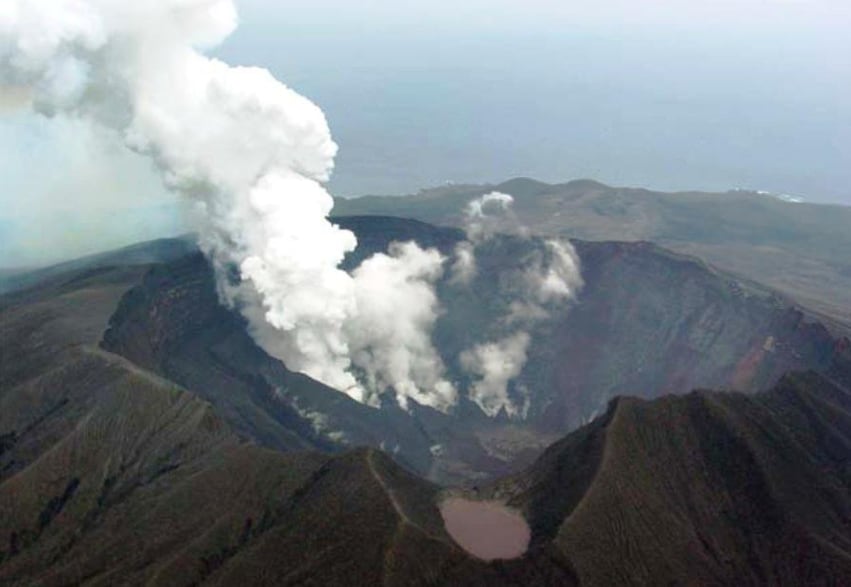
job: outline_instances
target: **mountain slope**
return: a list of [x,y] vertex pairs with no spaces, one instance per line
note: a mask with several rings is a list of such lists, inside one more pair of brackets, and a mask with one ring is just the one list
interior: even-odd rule
[[312,449],[334,451],[347,445],[394,446],[417,468],[428,468],[430,440],[410,424],[410,417],[397,407],[379,411],[356,402],[347,396],[298,373],[294,373],[262,351],[249,336],[243,318],[219,304],[212,272],[202,255],[196,253],[174,263],[157,268],[147,275],[143,282],[124,297],[104,336],[103,347],[200,394],[215,405],[219,413],[240,433],[273,448],[288,450]]
[[52,283],[47,289],[5,300],[0,315],[0,334],[3,339],[0,372],[0,584],[89,585],[306,584],[443,584],[449,582],[488,585],[512,577],[465,555],[444,532],[436,505],[438,488],[406,472],[381,452],[360,450],[334,457],[316,452],[279,453],[245,442],[205,402],[172,382],[95,345],[122,293],[141,278],[139,271],[105,269]]
[[69,274],[80,274],[88,270],[109,267],[145,266],[177,259],[196,249],[195,239],[189,236],[177,238],[167,238],[135,244],[112,251],[92,255],[46,267],[32,270],[10,269],[0,271],[0,294],[22,290],[35,286],[43,287],[52,280],[67,280]]
[[612,187],[588,180],[551,185],[520,177],[498,185],[470,186],[447,186],[404,197],[368,197],[336,200],[335,212],[339,214],[373,214],[409,217],[441,225],[462,225],[464,207],[468,201],[492,190],[508,193],[515,197],[515,209],[518,219],[535,232],[592,240],[610,240],[651,241],[676,251],[694,255],[721,268],[767,284],[796,298],[802,303],[846,324],[851,322],[851,207],[785,202],[771,196],[754,192],[738,191],[717,194],[697,192],[665,193],[640,189]]
[[[5,298],[0,315],[0,440],[0,582],[7,584],[66,584],[86,580],[93,584],[138,583],[166,570],[171,556],[180,561],[184,551],[212,555],[239,538],[247,518],[259,520],[263,512],[256,504],[265,494],[243,494],[251,485],[266,485],[269,497],[289,491],[326,457],[286,456],[246,445],[213,414],[210,406],[168,381],[96,346],[121,295],[139,279],[146,268],[130,266],[119,268],[99,268],[52,281],[42,290]],[[192,558],[195,570],[181,566],[180,573],[198,576],[203,561]]]
[[[730,388],[752,392],[771,387],[787,370],[828,369],[847,343],[834,337],[819,322],[772,291],[716,271],[694,259],[669,252],[647,243],[597,243],[578,241],[574,244],[582,261],[585,286],[576,303],[559,308],[533,330],[527,365],[509,389],[520,402],[528,392],[529,406],[525,419],[488,418],[466,397],[450,416],[416,405],[410,414],[391,402],[378,412],[302,375],[292,373],[257,347],[247,334],[242,318],[218,304],[212,271],[199,253],[157,266],[121,300],[104,337],[102,346],[203,396],[240,433],[273,448],[335,450],[358,445],[384,447],[405,464],[435,479],[450,481],[506,473],[528,463],[548,443],[605,410],[608,400],[622,393],[651,398],[666,393],[684,393],[696,387]],[[542,247],[540,240],[498,236],[477,251],[479,270],[470,287],[459,287],[446,278],[437,285],[444,311],[435,326],[434,341],[453,379],[461,390],[471,385],[458,357],[472,345],[505,335],[504,317],[508,312],[517,272]],[[361,242],[360,257],[383,249],[394,239],[415,239],[425,246],[436,246],[448,255],[462,235],[457,231],[399,219],[366,217],[339,219],[342,224],[355,230]]]
[[530,469],[477,490],[477,497],[500,497],[524,512],[534,532],[531,550],[521,559],[483,563],[464,553],[445,533],[437,507],[443,492],[375,450],[361,449],[334,456],[308,452],[277,453],[240,440],[205,401],[152,373],[91,344],[106,321],[104,298],[115,300],[119,286],[80,280],[62,287],[63,294],[0,313],[0,331],[17,343],[4,346],[0,395],[0,529],[0,581],[5,584],[314,585],[374,584],[405,585],[845,584],[851,577],[851,359],[840,354],[825,377],[811,372],[784,377],[771,391],[753,396],[707,391],[649,401],[632,398],[614,399],[604,415],[552,446]]
[[606,416],[550,448],[531,470],[485,490],[485,494],[498,494],[528,514],[535,543],[554,543],[572,562],[583,585],[629,584],[775,585],[841,585],[851,580],[851,416],[851,394],[815,373],[787,376],[770,392],[754,396],[700,392],[648,402],[625,397],[612,403]]

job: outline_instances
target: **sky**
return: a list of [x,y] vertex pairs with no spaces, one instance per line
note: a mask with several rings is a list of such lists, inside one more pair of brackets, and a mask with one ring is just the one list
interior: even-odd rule
[[[280,79],[318,104],[325,112],[340,150],[330,188],[335,195],[404,194],[444,183],[495,183],[520,175],[556,182],[587,176],[611,184],[667,190],[698,189],[723,191],[739,187],[791,194],[812,201],[851,204],[851,3],[841,0],[668,0],[575,2],[538,0],[435,0],[428,2],[325,0],[301,1],[243,0],[239,3],[241,27],[213,54],[231,63],[267,67]],[[36,264],[187,230],[185,215],[176,197],[166,191],[148,162],[128,152],[114,139],[68,120],[47,120],[19,110],[7,90],[0,98],[0,247],[4,252],[1,266]]]

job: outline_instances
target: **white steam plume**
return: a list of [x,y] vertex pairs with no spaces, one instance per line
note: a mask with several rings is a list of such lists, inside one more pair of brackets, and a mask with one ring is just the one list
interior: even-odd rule
[[554,240],[546,240],[545,244],[549,258],[548,260],[538,259],[526,269],[524,281],[528,286],[528,292],[530,296],[534,296],[539,304],[572,299],[583,285],[578,257],[572,245],[568,241]]
[[[410,245],[372,260],[352,276],[338,268],[345,255],[356,247],[356,237],[326,220],[334,202],[321,183],[329,179],[336,151],[322,110],[259,68],[231,67],[200,52],[224,40],[237,27],[236,11],[232,0],[169,0],[130,2],[123,0],[5,0],[0,6],[0,86],[16,86],[39,113],[76,116],[116,131],[130,148],[153,157],[171,188],[195,200],[202,219],[201,245],[217,267],[223,298],[245,313],[256,341],[287,364],[364,401],[391,385],[404,406],[409,398],[445,410],[455,393],[443,378],[443,367],[428,341],[437,303],[417,315],[387,321],[384,297],[365,295],[381,279],[405,285],[394,292],[397,307],[402,296],[410,295],[412,304],[422,301],[439,271],[441,256]],[[395,342],[392,348],[361,332],[366,315]],[[377,387],[364,390],[357,381],[354,373],[362,370]],[[241,278],[237,284],[226,278],[235,266]]]
[[457,244],[454,251],[454,259],[451,269],[450,282],[459,285],[469,285],[475,277],[477,270],[475,255],[475,247],[489,239],[501,228],[510,223],[516,226],[516,222],[511,222],[512,218],[506,222],[506,218],[509,214],[515,199],[511,195],[495,191],[483,195],[469,202],[464,210],[464,227],[468,239]]
[[527,349],[531,339],[527,332],[520,331],[494,342],[482,344],[461,353],[460,361],[465,370],[481,377],[473,385],[469,396],[487,415],[494,417],[504,410],[508,416],[518,416],[519,410],[508,394],[508,384],[521,373],[527,359]]
[[[527,267],[513,275],[509,311],[500,322],[510,333],[490,342],[476,345],[462,352],[459,358],[462,369],[477,377],[468,396],[487,414],[493,417],[503,412],[510,417],[523,417],[528,406],[528,397],[521,408],[509,395],[509,384],[521,374],[527,360],[527,350],[531,341],[531,331],[536,324],[549,318],[552,307],[572,301],[583,286],[578,256],[569,241],[546,240],[543,251],[536,251],[527,261]],[[476,249],[501,231],[518,233],[523,237],[529,233],[519,225],[511,210],[515,199],[510,194],[491,192],[469,202],[465,209],[465,228],[469,239],[456,246],[450,282],[457,285],[470,285],[477,274]]]
[[454,260],[451,267],[450,274],[450,283],[458,285],[469,285],[475,277],[477,273],[477,268],[475,256],[475,245],[469,241],[462,241],[455,246],[454,253]]
[[[362,311],[346,326],[355,364],[366,372],[369,389],[378,394],[389,387],[396,388],[401,407],[407,407],[406,398],[444,410],[456,403],[456,390],[439,376],[443,373],[443,363],[430,342],[431,328],[438,316],[438,300],[432,284],[441,276],[444,258],[435,250],[424,251],[413,243],[393,243],[388,255],[378,254],[365,261],[354,271],[356,299]],[[364,399],[371,403],[377,401],[377,396],[373,395]]]
[[[511,195],[495,191],[483,195],[469,202],[465,209],[465,227],[468,239],[474,243],[478,243],[488,239],[501,228],[505,228],[505,217],[510,215],[511,209],[514,203],[514,199]],[[509,219],[514,229],[518,226],[512,215]]]

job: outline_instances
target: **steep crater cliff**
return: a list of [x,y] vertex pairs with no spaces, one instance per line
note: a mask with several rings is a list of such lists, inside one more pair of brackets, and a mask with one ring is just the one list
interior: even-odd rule
[[[672,253],[651,243],[574,242],[586,283],[577,300],[560,307],[533,329],[526,367],[510,385],[510,393],[530,399],[524,418],[488,417],[465,397],[449,415],[415,404],[408,413],[389,400],[380,411],[367,407],[303,375],[294,373],[261,350],[248,336],[242,317],[219,304],[211,269],[199,252],[153,267],[141,284],[125,294],[103,339],[103,347],[192,390],[211,401],[239,432],[275,448],[336,450],[355,445],[380,446],[417,471],[443,481],[471,480],[512,471],[530,462],[551,441],[603,412],[611,398],[624,393],[649,398],[701,388],[733,389],[751,393],[771,387],[789,370],[829,371],[849,342],[835,336],[805,311],[771,291],[717,271],[692,258]],[[471,284],[462,288],[445,277],[437,286],[443,308],[433,338],[453,380],[462,390],[471,384],[459,361],[461,351],[497,332],[509,301],[507,284],[516,265],[542,245],[542,240],[505,236],[493,239],[477,250],[478,272]],[[337,220],[357,233],[361,246],[347,262],[348,268],[395,240],[413,240],[449,255],[463,236],[462,232],[396,218],[360,217]]]

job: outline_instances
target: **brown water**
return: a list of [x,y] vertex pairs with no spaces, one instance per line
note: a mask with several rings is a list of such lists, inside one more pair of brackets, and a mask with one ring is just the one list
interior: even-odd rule
[[490,501],[476,501],[453,497],[441,502],[440,509],[446,530],[459,546],[472,555],[484,560],[509,559],[520,557],[526,552],[530,538],[530,529],[524,518],[515,511],[498,502]]

